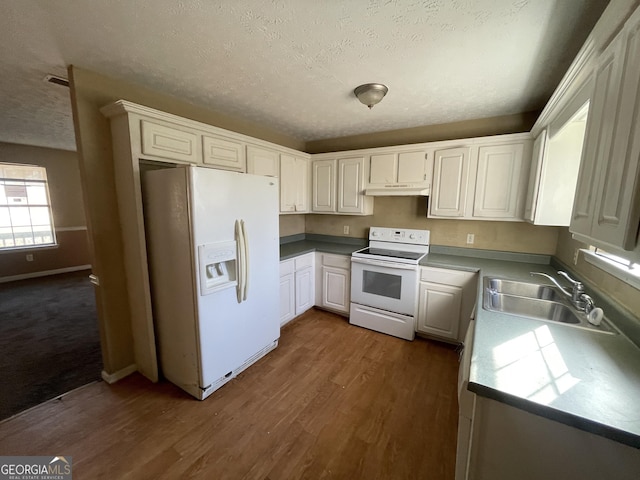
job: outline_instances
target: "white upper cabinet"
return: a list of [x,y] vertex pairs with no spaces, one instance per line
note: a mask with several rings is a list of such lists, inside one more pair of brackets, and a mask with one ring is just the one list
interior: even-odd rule
[[343,158],[337,160],[338,174],[337,205],[337,210],[339,213],[356,214],[363,214],[367,213],[367,209],[364,205],[371,203],[371,199],[367,199],[364,195],[364,186],[365,180],[364,176],[365,164],[365,157],[355,157],[353,158]]
[[141,120],[141,152],[144,156],[157,157],[174,161],[179,161],[191,163],[199,163],[201,156],[201,152],[199,148],[199,139],[197,133],[188,131],[177,126],[156,121]]
[[231,140],[223,137],[203,135],[202,139],[203,149],[203,158],[204,164],[213,166],[217,168],[242,172],[246,172],[246,168],[245,145],[240,142]]
[[366,186],[368,193],[373,193],[377,195],[392,195],[400,193],[406,195],[410,195],[407,190],[412,189],[414,195],[426,195],[431,185],[432,165],[429,161],[425,150],[412,151],[388,152],[374,153],[369,156],[369,174]]
[[252,174],[265,176],[278,177],[279,173],[279,155],[277,151],[252,145],[247,145],[246,151],[247,163],[247,173]]
[[524,188],[523,179],[524,143],[493,146],[480,146],[478,154],[478,165],[473,213],[473,217],[500,219],[511,219],[522,218],[522,214],[519,210],[522,205]]
[[531,156],[531,141],[528,135],[506,135],[468,141],[470,145],[435,150],[432,194],[429,200],[428,217],[512,221],[522,221],[523,217],[527,178]]
[[330,160],[317,160],[312,162],[312,203],[311,208],[313,212],[326,212],[331,213],[336,211],[336,161],[332,159]]
[[373,198],[364,196],[364,188],[366,173],[366,158],[361,156],[344,158],[328,157],[324,156],[314,158],[312,162],[312,204],[311,209],[313,213],[323,213],[361,215],[371,215],[373,211]]
[[542,130],[534,142],[528,189],[525,204],[525,220],[536,225],[561,226],[569,226],[585,137],[586,125],[589,109],[589,101],[593,88],[593,82],[587,81],[555,120],[549,124],[548,129]]
[[307,159],[287,154],[280,154],[280,213],[309,213],[309,163]]
[[570,229],[579,239],[598,245],[631,251],[638,248],[638,231],[640,223],[640,40],[640,8],[631,17],[622,30],[600,57],[595,72],[595,88],[588,117],[585,149],[580,170]]
[[434,169],[433,178],[434,182],[431,197],[429,201],[430,216],[455,218],[464,216],[469,175],[470,147],[461,148],[452,148],[436,151],[434,157]]

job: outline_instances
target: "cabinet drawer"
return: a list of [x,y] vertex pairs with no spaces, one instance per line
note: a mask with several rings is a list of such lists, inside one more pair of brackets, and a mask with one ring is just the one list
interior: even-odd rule
[[467,281],[475,275],[473,272],[451,270],[447,269],[428,267],[421,267],[420,272],[420,279],[421,281],[458,286],[464,286]]
[[347,269],[348,271],[350,268],[350,256],[330,254],[322,254],[322,265],[331,267]]
[[310,253],[295,258],[293,259],[295,264],[295,271],[297,271],[301,269],[306,267],[313,266],[314,253]]
[[191,163],[198,163],[200,159],[198,148],[198,135],[194,133],[189,132],[145,120],[141,120],[141,140],[142,154],[174,160],[178,160]]
[[293,258],[289,260],[281,261],[280,264],[280,277],[282,277],[288,274],[292,274],[294,271],[294,263]]

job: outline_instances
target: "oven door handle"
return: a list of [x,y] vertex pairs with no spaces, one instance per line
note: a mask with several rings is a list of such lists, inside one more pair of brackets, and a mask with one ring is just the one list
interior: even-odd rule
[[417,270],[417,265],[410,264],[394,263],[387,262],[361,258],[355,257],[351,258],[352,263],[358,263],[379,266],[393,269],[412,270]]

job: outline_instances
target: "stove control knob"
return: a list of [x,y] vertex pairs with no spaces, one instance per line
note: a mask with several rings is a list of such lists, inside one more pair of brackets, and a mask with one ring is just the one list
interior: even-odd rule
[[415,234],[410,234],[409,238],[411,239],[415,239],[416,238]]

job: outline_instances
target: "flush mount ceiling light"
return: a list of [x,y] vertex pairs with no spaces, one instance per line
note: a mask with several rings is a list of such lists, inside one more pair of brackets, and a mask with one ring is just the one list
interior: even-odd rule
[[370,83],[361,85],[355,88],[354,92],[359,101],[371,109],[375,105],[381,101],[388,91],[388,87],[382,84],[374,83]]

